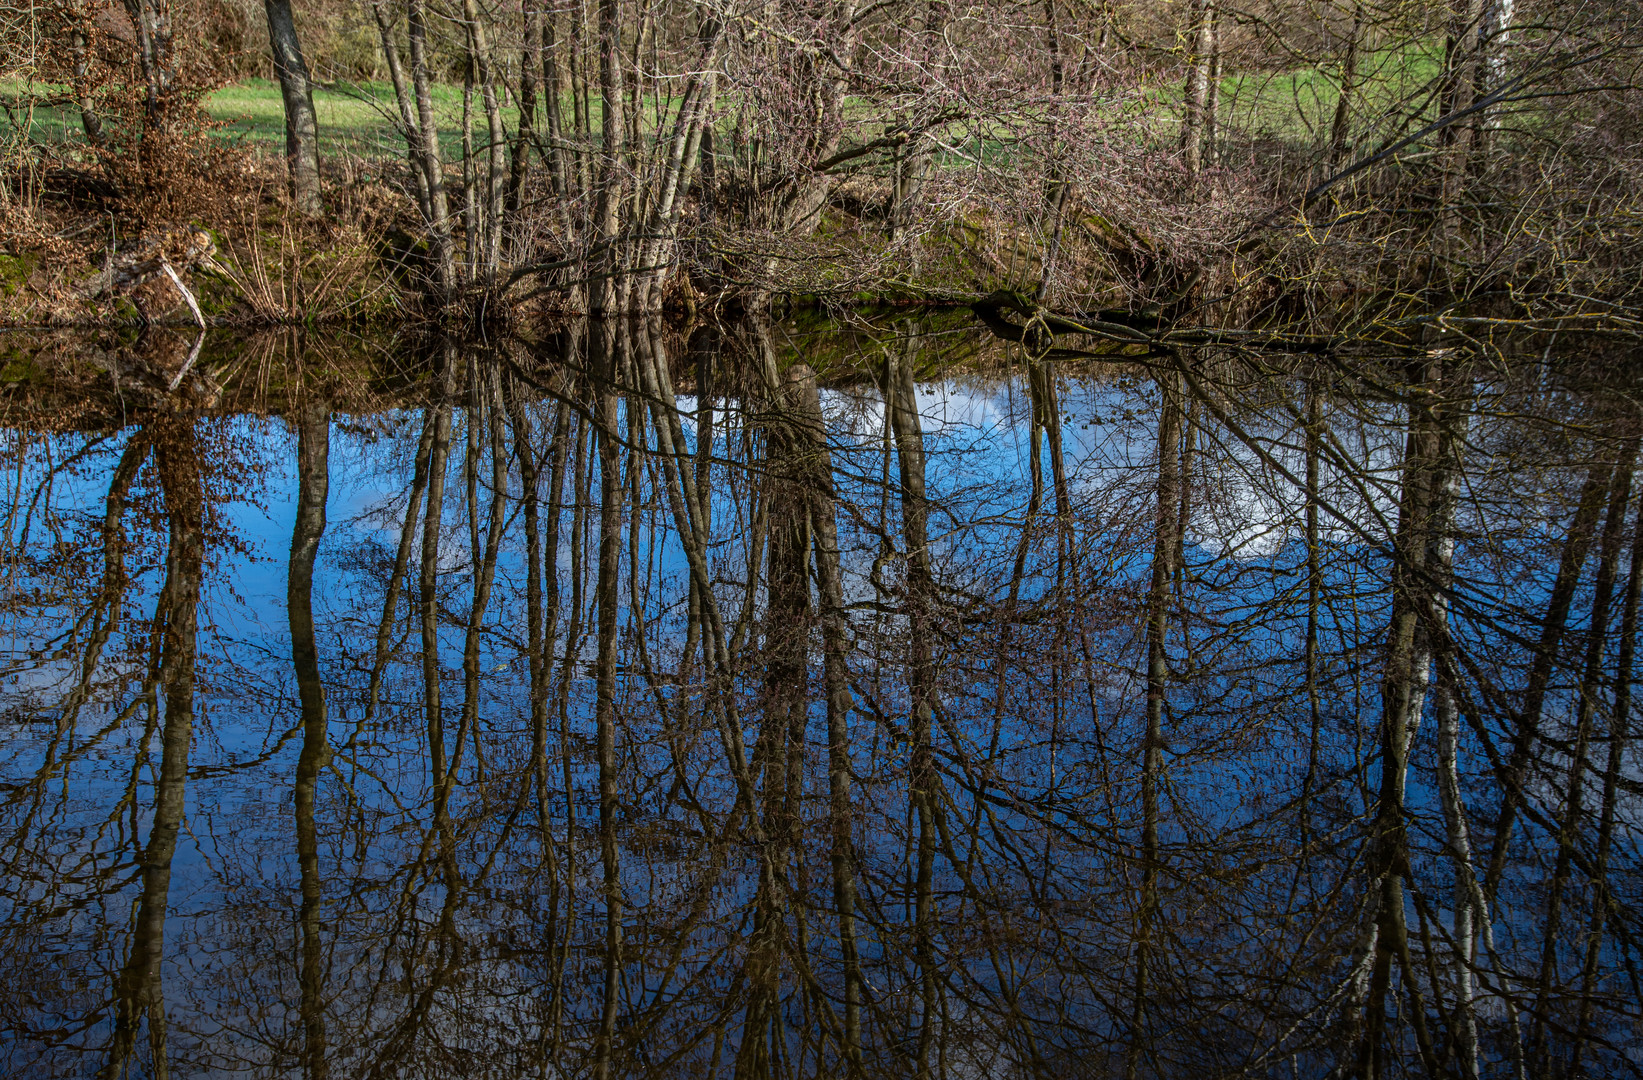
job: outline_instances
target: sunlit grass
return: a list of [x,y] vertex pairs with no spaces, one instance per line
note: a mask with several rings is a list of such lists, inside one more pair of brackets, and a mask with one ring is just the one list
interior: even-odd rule
[[[1328,138],[1340,97],[1340,69],[1333,64],[1275,72],[1229,74],[1220,84],[1222,123],[1229,128],[1245,131],[1254,136],[1315,143]],[[1360,56],[1355,80],[1354,123],[1359,126],[1367,119],[1422,106],[1422,90],[1432,85],[1442,69],[1442,41],[1416,42],[1401,48],[1371,52]]]
[[[1339,98],[1339,71],[1331,65],[1282,71],[1228,73],[1219,84],[1222,129],[1241,131],[1253,136],[1315,145],[1327,138]],[[322,155],[400,156],[404,151],[392,86],[384,82],[319,86],[314,93]],[[1432,84],[1441,67],[1441,42],[1432,41],[1364,54],[1359,64],[1356,121],[1422,107],[1421,91]],[[277,151],[284,145],[284,110],[277,82],[255,78],[213,91],[204,103],[220,140]],[[15,136],[25,123],[33,140],[62,144],[83,141],[78,115],[72,106],[40,104],[63,98],[65,87],[0,79],[0,100],[9,107],[0,117],[0,137]],[[432,89],[443,153],[449,160],[460,157],[462,89],[441,83]],[[993,163],[1010,155],[1007,141],[996,142],[972,131],[966,149]],[[1167,116],[1178,109],[1179,88],[1159,86],[1147,97]],[[475,144],[482,147],[488,136],[477,92],[470,115]],[[517,109],[504,107],[504,121],[511,132],[517,123]],[[656,102],[647,101],[640,115],[651,116]],[[571,111],[568,99],[563,106],[567,118]]]
[[[397,106],[390,83],[363,83],[315,88],[314,97],[322,153],[352,152],[367,155],[403,153],[404,143],[397,126]],[[256,78],[218,90],[207,98],[206,107],[212,118],[223,124],[219,132],[225,137],[278,146],[284,143],[284,110],[277,82]],[[460,156],[462,88],[438,83],[432,89],[433,102],[438,119],[443,153],[448,157]],[[482,145],[487,137],[482,103],[476,90],[469,122],[477,145]],[[503,119],[510,131],[517,125],[517,110],[504,106]]]
[[[366,83],[315,88],[314,97],[322,153],[330,155],[347,152],[370,156],[403,153],[404,143],[397,126],[397,109],[391,84]],[[255,147],[279,149],[284,145],[284,108],[277,82],[254,79],[221,88],[206,97],[204,105],[218,138]],[[0,129],[11,135],[25,122],[35,140],[60,144],[84,141],[77,111],[71,106],[37,104],[30,110],[27,103],[60,100],[65,88],[47,84],[0,80],[0,98],[11,106],[9,113],[0,114]],[[444,155],[453,159],[460,156],[462,88],[443,84],[432,89]],[[487,136],[482,106],[476,92],[470,121],[477,145],[483,145]],[[502,117],[510,130],[517,124],[517,111],[505,106]]]

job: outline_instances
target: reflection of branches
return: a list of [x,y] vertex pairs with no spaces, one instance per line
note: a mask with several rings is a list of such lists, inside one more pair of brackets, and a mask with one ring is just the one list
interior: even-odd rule
[[168,419],[157,424],[153,441],[170,530],[166,578],[156,616],[156,629],[161,641],[160,682],[164,695],[164,726],[161,735],[162,753],[149,838],[141,854],[142,888],[134,923],[130,953],[115,983],[116,1017],[108,1061],[100,1075],[112,1078],[121,1074],[133,1049],[139,1024],[146,1015],[154,1070],[161,1075],[167,1070],[167,1026],[160,972],[173,859],[184,812],[184,792],[193,727],[197,611],[203,555],[203,500],[193,432],[190,422]]
[[[298,479],[286,610],[302,732],[230,769],[195,763],[196,799],[238,806],[259,786],[293,807],[212,838],[209,891],[186,909],[158,879],[174,771],[184,579],[178,519],[156,610],[151,689],[105,730],[41,735],[5,793],[8,867],[30,892],[0,924],[9,935],[102,932],[80,889],[128,890],[143,930],[163,902],[172,926],[123,957],[111,1028],[133,1061],[159,987],[144,964],[161,949],[173,1043],[204,1062],[252,1027],[222,1000],[293,1003],[254,1069],[381,1075],[594,1070],[634,1075],[929,1072],[1259,1074],[1287,1056],[1304,1072],[1426,1056],[1434,1072],[1616,1056],[1638,944],[1627,894],[1631,741],[1622,649],[1636,628],[1625,557],[1632,406],[1568,373],[1487,368],[1470,353],[1304,353],[1215,341],[1092,372],[1010,344],[971,348],[902,318],[839,366],[800,331],[751,320],[693,338],[681,373],[661,320],[571,327],[550,346],[449,349],[413,422],[332,427],[318,375],[305,370],[296,411]],[[317,463],[318,448],[357,443],[392,460],[394,555],[377,568],[329,565],[323,488],[355,491]],[[148,426],[168,511],[182,507],[176,419]],[[245,666],[196,694],[228,733]],[[101,852],[142,822],[157,806],[132,879]],[[90,702],[96,664],[81,656],[59,699]],[[135,746],[102,783],[94,765],[126,727]],[[368,614],[332,622],[315,596],[354,596]],[[883,363],[878,379],[835,392],[827,376]],[[357,664],[318,644],[355,632]],[[123,577],[109,547],[99,588]],[[1487,880],[1493,845],[1506,851],[1498,881]],[[345,760],[327,764],[331,719]]]

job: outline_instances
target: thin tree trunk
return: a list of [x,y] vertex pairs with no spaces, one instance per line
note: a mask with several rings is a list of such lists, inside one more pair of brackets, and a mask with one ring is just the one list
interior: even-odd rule
[[431,215],[427,221],[434,257],[438,285],[442,298],[449,299],[454,293],[457,283],[452,239],[436,116],[432,101],[432,75],[428,52],[425,0],[408,0],[407,10],[409,47],[412,81],[417,110],[417,130],[420,137],[412,149],[413,165],[420,168],[425,178]]
[[1208,101],[1210,60],[1213,50],[1214,0],[1193,0],[1189,30],[1189,52],[1181,142],[1184,163],[1189,176],[1196,176],[1201,170],[1203,159],[1203,140],[1206,127],[1205,112]]
[[429,177],[422,160],[423,135],[416,114],[416,102],[411,91],[406,84],[397,43],[394,38],[393,26],[384,9],[384,0],[371,0],[371,6],[399,112],[402,137],[406,140],[408,161],[414,182],[419,210],[424,224],[434,222],[434,206],[430,200]]
[[[1499,89],[1507,81],[1507,58],[1512,26],[1515,16],[1516,0],[1485,0],[1478,27],[1479,49],[1482,55],[1477,70],[1477,86],[1473,98],[1485,96]],[[1498,106],[1486,111],[1479,133],[1479,151],[1486,151],[1490,140],[1501,124],[1501,111]]]
[[1353,101],[1357,86],[1359,44],[1362,32],[1363,8],[1361,3],[1355,3],[1353,11],[1353,18],[1340,65],[1337,103],[1331,126],[1329,158],[1329,165],[1332,172],[1346,160],[1350,147],[1350,127],[1353,116]]
[[143,142],[148,142],[152,137],[164,135],[169,128],[175,70],[173,55],[170,0],[124,0],[124,4],[137,33],[139,65],[145,84]]
[[1214,165],[1218,159],[1218,136],[1222,64],[1221,33],[1222,9],[1212,4],[1208,25],[1209,42],[1208,47],[1206,94],[1203,115],[1202,163],[1207,166]]
[[484,111],[488,138],[485,157],[486,169],[479,232],[481,239],[475,270],[478,279],[491,280],[500,264],[505,186],[507,139],[501,116],[496,79],[493,68],[488,34],[476,0],[462,0],[470,53],[472,75],[477,79]]
[[[711,493],[713,452],[716,439],[716,425],[714,405],[716,370],[723,342],[717,326],[699,326],[693,333],[688,346],[695,356],[696,397],[694,482],[701,501],[693,510],[692,521],[697,533],[697,543],[705,546],[711,533],[712,509]],[[681,657],[679,680],[682,684],[689,680],[698,648],[704,649],[707,633],[700,590],[695,578],[688,581],[686,642]],[[711,658],[704,653],[703,670],[711,669]]]
[[[517,96],[518,120],[514,139],[510,149],[508,178],[504,207],[505,214],[511,219],[520,208],[522,186],[529,167],[529,152],[536,137],[537,73],[544,60],[541,49],[541,14],[532,0],[521,0],[524,22],[520,59],[519,87]],[[557,89],[550,83],[546,90],[551,96]]]
[[626,97],[622,55],[621,0],[597,0],[602,144],[592,238],[597,249],[590,265],[595,277],[590,295],[590,311],[596,315],[617,310],[625,304],[626,282],[621,279],[624,257],[619,241],[623,183],[622,157],[624,145]]
[[[526,410],[519,385],[509,399],[514,431],[515,452],[520,468],[526,535],[527,642],[530,686],[531,766],[539,842],[548,880],[546,925],[543,932],[551,964],[557,948],[564,876],[551,816],[548,733],[553,664],[559,615],[558,554],[564,477],[569,454],[571,408],[563,403],[557,404],[548,455],[549,484],[546,544],[542,534],[539,460],[533,437],[536,428]],[[557,1047],[560,994],[556,981],[551,980],[543,1045]]]
[[[1055,274],[1063,238],[1065,205],[1068,197],[1069,185],[1063,176],[1060,162],[1052,159],[1045,188],[1045,205],[1050,227],[1035,297],[1040,304],[1046,300]],[[1057,0],[1045,0],[1046,39],[1049,55],[1052,102],[1059,103],[1063,95],[1065,83],[1065,64],[1057,15]],[[1057,126],[1056,105],[1052,103],[1048,134],[1048,141],[1053,153],[1057,147]]]
[[81,30],[75,29],[71,34],[70,46],[72,86],[84,133],[89,144],[96,149],[103,146],[103,125],[92,98],[89,79],[90,57],[87,38]]
[[463,202],[463,235],[467,282],[474,283],[480,278],[483,243],[479,187],[472,135],[472,108],[475,66],[470,42],[470,52],[464,68],[460,130],[460,149],[462,168]]
[[590,157],[592,149],[591,117],[593,92],[590,83],[588,56],[588,44],[594,35],[589,22],[589,6],[594,0],[577,0],[576,14],[572,21],[572,35],[570,45],[570,79],[575,130],[576,182],[578,191],[585,197],[591,193],[592,176]]
[[559,30],[559,10],[549,10],[541,26],[542,36],[541,59],[543,109],[547,138],[545,160],[549,168],[554,193],[565,201],[581,193],[575,186],[573,157],[567,144],[561,95],[565,76],[559,60],[561,44]]
[[[125,561],[126,537],[123,522],[127,497],[143,463],[147,460],[151,448],[148,432],[140,430],[129,439],[113,472],[105,498],[102,528],[103,570],[97,601],[100,611],[80,660],[78,679],[63,701],[57,725],[60,738],[72,734],[81,710],[91,694],[93,678],[109,638],[121,621],[125,593],[129,582]],[[56,762],[54,749],[48,750],[45,764],[49,767]]]
[[[564,1004],[565,971],[577,922],[576,889],[578,878],[578,818],[574,779],[575,764],[571,740],[569,705],[571,682],[579,663],[584,640],[585,584],[585,541],[591,499],[592,465],[590,446],[594,425],[579,415],[575,420],[571,453],[572,514],[568,566],[571,588],[564,652],[557,680],[555,709],[558,717],[560,772],[565,811],[564,878],[566,885],[565,924],[561,937],[552,949],[552,1006],[550,1018],[550,1060],[557,1065],[560,1059],[560,1038]],[[549,579],[549,603],[556,608],[560,599],[556,572]],[[556,562],[545,558],[545,574]],[[550,541],[556,553],[557,536]]]
[[290,0],[265,0],[265,9],[275,74],[280,84],[285,121],[288,180],[296,210],[305,217],[318,217],[322,212],[317,136],[317,121],[309,72],[300,47]]
[[638,261],[644,275],[642,302],[645,312],[661,311],[664,287],[676,261],[673,234],[701,156],[700,150],[716,97],[718,56],[724,28],[721,20],[710,17],[700,30],[701,51],[677,112],[665,162],[655,181],[655,201],[644,230],[647,236]]
[[[1438,95],[1439,115],[1447,116],[1469,106],[1477,83],[1477,24],[1483,0],[1452,0]],[[1439,167],[1443,188],[1441,195],[1443,211],[1438,220],[1444,244],[1454,244],[1458,238],[1461,223],[1460,206],[1468,178],[1468,147],[1474,140],[1478,129],[1474,120],[1465,124],[1451,124],[1438,133],[1438,143],[1443,149]]]

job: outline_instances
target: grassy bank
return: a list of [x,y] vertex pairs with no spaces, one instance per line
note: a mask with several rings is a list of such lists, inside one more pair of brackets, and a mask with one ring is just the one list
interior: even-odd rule
[[[1029,103],[1016,113],[934,119],[913,152],[894,140],[894,112],[862,95],[840,97],[839,116],[852,135],[820,173],[835,177],[828,198],[801,224],[783,225],[764,167],[763,151],[738,144],[747,90],[727,91],[717,102],[710,129],[726,136],[714,154],[729,167],[714,183],[685,189],[709,210],[686,215],[682,262],[699,270],[702,296],[743,289],[855,301],[934,302],[1007,290],[1044,295],[1086,311],[1126,302],[1166,304],[1211,272],[1251,280],[1247,268],[1227,269],[1219,243],[1258,205],[1253,191],[1288,169],[1301,177],[1320,169],[1343,83],[1354,86],[1350,107],[1407,124],[1431,111],[1438,59],[1425,39],[1361,55],[1351,79],[1334,66],[1280,67],[1228,76],[1218,84],[1220,119],[1233,133],[1199,176],[1182,175],[1175,88],[1152,82],[1134,96],[1112,95],[1052,132],[1078,131],[1085,142],[1043,140],[1044,117]],[[141,245],[182,229],[209,232],[213,254],[187,266],[204,320],[244,324],[399,318],[423,314],[435,263],[414,196],[391,84],[335,84],[315,90],[325,205],[320,219],[297,218],[284,194],[284,109],[277,82],[253,79],[218,88],[200,100],[210,124],[185,123],[187,164],[152,182],[120,171],[126,144],[112,137],[101,161],[83,150],[81,118],[61,87],[0,82],[0,148],[17,152],[15,227],[0,233],[0,325],[191,320],[192,313],[148,264],[142,286],[100,286],[112,257],[137,258]],[[467,200],[461,157],[464,90],[448,84],[433,88],[451,204],[455,267],[440,289],[467,302],[548,306],[579,286],[577,208],[554,219],[546,197],[523,199],[499,233],[479,228],[490,212]],[[639,157],[654,150],[674,84],[658,81],[637,99]],[[1102,182],[1070,184],[1073,202],[1046,211],[1041,169],[1065,155]],[[919,163],[925,153],[930,175],[897,197],[896,171]],[[755,188],[772,206],[746,204],[741,218],[713,200],[750,197]],[[476,148],[490,140],[477,99],[467,109]],[[1385,133],[1365,123],[1347,142],[1374,145]],[[546,166],[538,159],[534,176],[526,193],[549,191]],[[891,223],[899,198],[911,200],[905,227]],[[698,295],[689,281],[673,303],[691,309]],[[481,297],[480,282],[505,282],[500,295]],[[510,132],[519,126],[515,109],[502,117]],[[487,234],[507,237],[483,255]]]
[[[1230,74],[1219,80],[1218,95],[1223,122],[1262,137],[1314,141],[1328,131],[1339,102],[1341,71],[1323,66]],[[320,85],[314,90],[321,152],[330,155],[346,153],[367,157],[404,153],[393,89],[389,82],[367,82]],[[1434,39],[1366,53],[1358,60],[1354,109],[1378,116],[1416,105],[1441,72],[1442,42]],[[220,88],[205,97],[204,105],[219,138],[246,146],[278,150],[284,145],[284,113],[277,82],[255,77]],[[28,101],[60,101],[67,88],[0,79],[0,99],[12,107],[0,117],[0,140],[26,123],[33,139],[61,144],[83,141],[78,113],[72,106],[50,104],[27,108]],[[460,156],[462,87],[436,83],[431,89],[444,152],[453,161]],[[1167,115],[1176,88],[1160,89],[1143,98]],[[476,92],[469,120],[476,140],[485,138],[485,121]],[[1008,151],[1003,145],[968,148],[989,158]],[[505,105],[502,118],[511,132],[517,125],[517,109]],[[567,97],[563,106],[568,116],[572,104]]]
[[[388,83],[362,83],[315,88],[315,104],[322,153],[332,156],[347,153],[368,157],[386,155],[397,157],[404,153],[404,142],[398,129],[393,89]],[[277,82],[265,79],[254,79],[224,87],[205,97],[204,105],[218,139],[258,149],[279,150],[284,146],[284,109]],[[12,107],[0,117],[0,141],[26,127],[32,140],[61,145],[84,142],[78,112],[73,106],[59,103],[65,88],[0,80],[0,98]],[[432,88],[443,150],[453,161],[460,158],[462,88],[441,84]],[[470,123],[477,139],[485,138],[485,119],[476,94]],[[517,110],[504,108],[504,120],[511,131],[517,124]],[[28,108],[29,101],[48,102]]]

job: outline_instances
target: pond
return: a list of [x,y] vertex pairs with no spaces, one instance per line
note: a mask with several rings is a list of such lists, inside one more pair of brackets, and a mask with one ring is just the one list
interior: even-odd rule
[[1627,726],[1638,588],[1629,487],[1640,427],[1624,389],[1540,368],[1513,374],[1428,360],[1273,363],[1233,354],[1091,361],[1032,354],[954,315],[840,321],[575,323],[528,341],[309,333],[3,339],[3,678],[0,682],[0,1072],[16,1077],[1157,1076],[1491,1073],[1544,1064],[1636,1069],[1637,760]]

